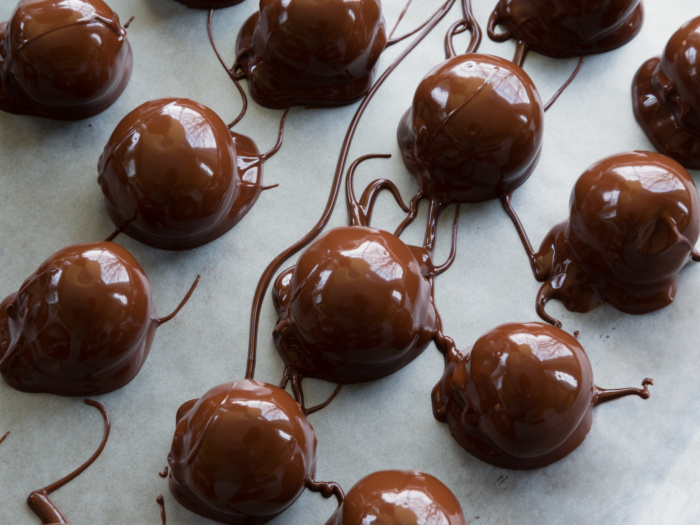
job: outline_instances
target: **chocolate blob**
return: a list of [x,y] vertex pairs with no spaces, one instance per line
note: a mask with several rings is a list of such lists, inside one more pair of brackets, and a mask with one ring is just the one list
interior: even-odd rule
[[388,470],[373,473],[363,478],[350,489],[343,502],[325,525],[346,525],[369,524],[396,525],[467,525],[458,501],[452,492],[436,478],[428,474],[410,470]]
[[[500,0],[490,17],[488,31],[490,38],[496,41],[504,41],[511,38],[525,43],[527,47],[543,55],[555,58],[564,58],[605,52],[622,46],[635,37],[641,28],[643,20],[642,0],[608,0],[592,2],[588,0]],[[506,29],[505,33],[496,34],[495,27],[500,24]]]
[[168,461],[170,468],[169,487],[176,500],[189,510],[210,519],[230,524],[245,525],[265,523],[284,511],[295,501],[310,481],[315,471],[316,438],[313,429],[298,404],[282,389],[256,380],[240,380],[213,387],[200,399],[187,402],[178,410],[176,428]]
[[302,253],[296,265],[282,273],[275,282],[274,300],[279,316],[273,335],[279,352],[287,366],[295,373],[339,383],[353,383],[371,380],[386,376],[405,366],[422,352],[435,335],[438,323],[430,286],[410,248],[392,234],[374,228],[355,226],[332,229],[321,236]]
[[118,17],[102,0],[21,0],[15,9],[10,20],[0,26],[0,110],[12,113],[25,114],[61,120],[75,120],[87,118],[103,111],[113,104],[125,88],[132,70],[132,52]]
[[662,56],[648,60],[639,68],[632,85],[632,96],[634,112],[637,120],[649,139],[657,150],[675,159],[687,168],[700,169],[700,15],[684,24],[669,40]]
[[641,314],[665,307],[673,301],[678,285],[678,273],[689,260],[700,231],[700,212],[697,189],[692,179],[680,164],[662,154],[638,151],[615,155],[602,160],[587,169],[576,183],[571,195],[569,220],[553,228],[544,240],[536,257],[544,284],[540,291],[539,304],[558,297],[570,311],[586,312],[605,302],[624,312]]
[[628,395],[650,396],[646,387],[653,382],[645,379],[643,390],[635,389],[603,390],[594,385],[590,361],[577,340],[558,328],[542,323],[510,323],[499,326],[480,337],[466,356],[454,351],[447,355],[447,365],[443,377],[433,390],[433,411],[436,419],[447,423],[454,439],[472,455],[495,466],[514,469],[532,469],[545,466],[564,457],[580,445],[591,427],[593,405]]
[[366,94],[372,85],[379,57],[386,44],[385,24],[379,0],[329,0],[322,2],[315,0],[260,0],[260,11],[245,22],[238,35],[236,69],[241,71],[243,77],[248,79],[251,96],[261,105],[271,108],[282,108],[298,105],[318,107],[339,106],[352,103]]
[[214,9],[223,8],[231,6],[236,5],[243,2],[245,0],[174,0],[186,6],[191,8],[202,9]]
[[105,198],[107,211],[114,224],[126,234],[148,245],[163,249],[178,250],[197,247],[218,238],[238,223],[253,205],[261,192],[262,160],[254,143],[247,137],[231,132],[223,121],[209,108],[188,99],[172,98],[147,102],[130,113],[119,123],[105,147],[98,164],[98,180]]
[[416,179],[424,196],[446,205],[452,203],[478,202],[502,196],[523,184],[533,171],[540,156],[543,131],[543,107],[535,86],[524,71],[510,62],[498,57],[478,54],[467,54],[455,57],[434,68],[420,83],[415,93],[412,105],[402,118],[398,128],[397,137],[405,165]]
[[27,392],[43,392],[72,396],[97,395],[115,390],[127,384],[136,376],[146,359],[158,324],[151,296],[151,286],[144,272],[132,255],[122,247],[107,241],[66,247],[52,255],[24,282],[19,291],[8,296],[0,305],[0,373],[6,382],[15,389]]

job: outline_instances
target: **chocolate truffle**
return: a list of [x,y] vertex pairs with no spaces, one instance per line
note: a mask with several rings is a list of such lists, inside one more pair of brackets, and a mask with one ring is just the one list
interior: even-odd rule
[[586,312],[605,302],[624,312],[641,314],[665,307],[673,301],[677,289],[679,272],[689,260],[700,231],[700,213],[697,190],[693,181],[683,167],[672,159],[657,153],[637,151],[615,155],[602,160],[587,169],[576,183],[571,195],[569,220],[554,227],[544,240],[536,257],[544,284],[539,293],[538,303],[543,304],[550,298],[560,298],[568,310]]
[[367,476],[354,485],[347,494],[344,501],[325,525],[347,525],[370,524],[395,525],[466,525],[461,506],[452,492],[436,478],[428,474],[410,470],[390,470],[376,472]]
[[[491,39],[498,41],[504,41],[511,38],[524,42],[527,47],[543,55],[556,58],[564,58],[605,52],[622,46],[635,37],[641,28],[643,17],[642,1],[638,0],[609,0],[593,2],[586,0],[500,0],[489,19],[488,32]],[[495,27],[500,24],[506,29],[505,33],[496,34]]]
[[649,139],[657,150],[675,159],[687,168],[700,169],[700,16],[684,24],[669,40],[662,56],[648,60],[639,68],[632,85],[632,95],[634,112],[637,120]]
[[178,502],[191,511],[210,519],[235,525],[251,525],[265,523],[286,510],[299,496],[315,472],[316,438],[313,429],[299,406],[290,395],[278,387],[254,380],[241,380],[216,386],[199,399],[187,402],[178,410],[176,428],[168,461],[170,468],[169,487]]
[[279,352],[287,366],[302,376],[318,378],[339,383],[353,383],[371,380],[386,376],[405,366],[422,352],[435,335],[438,321],[431,293],[431,288],[410,248],[392,234],[370,227],[352,226],[330,230],[316,240],[300,256],[296,265],[282,273],[275,282],[274,301],[280,317],[273,334]]
[[212,241],[228,231],[243,217],[256,201],[261,191],[262,160],[254,143],[247,137],[231,132],[223,121],[210,109],[191,100],[172,98],[147,102],[130,113],[118,124],[99,159],[98,180],[105,198],[107,212],[116,226],[128,235],[150,246],[172,250],[193,248]]
[[626,395],[649,396],[646,386],[652,381],[645,380],[643,389],[604,390],[594,386],[590,360],[577,340],[562,330],[543,323],[512,323],[499,326],[480,337],[466,357],[456,351],[448,355],[445,374],[433,391],[433,411],[436,418],[447,423],[454,439],[473,456],[496,466],[514,469],[532,469],[545,466],[566,456],[581,444],[591,427],[593,406]]
[[446,205],[452,203],[477,202],[499,197],[523,184],[533,171],[540,155],[543,131],[543,109],[540,97],[533,83],[522,69],[508,61],[494,56],[474,54],[456,56],[434,68],[420,83],[415,93],[412,105],[402,118],[398,128],[397,137],[405,165],[416,179],[424,196]]
[[12,294],[0,303],[0,372],[9,386],[25,392],[43,392],[73,396],[95,395],[115,390],[127,384],[136,376],[147,357],[158,323],[151,297],[151,286],[144,272],[130,253],[118,245],[107,242],[72,245],[53,254],[23,283],[18,292]]
[[227,7],[235,5],[243,2],[245,0],[175,0],[178,2],[186,6],[191,8],[204,9],[214,9]]
[[26,114],[61,120],[77,120],[96,115],[113,104],[125,88],[130,76],[132,67],[132,52],[118,17],[102,0],[20,0],[9,21],[0,26],[0,109],[12,113]]
[[236,69],[242,71],[242,76],[248,79],[251,96],[261,105],[272,108],[282,108],[298,105],[318,107],[339,106],[352,103],[366,94],[372,85],[379,57],[386,44],[385,22],[379,0],[261,0],[259,11],[245,22],[238,35]]

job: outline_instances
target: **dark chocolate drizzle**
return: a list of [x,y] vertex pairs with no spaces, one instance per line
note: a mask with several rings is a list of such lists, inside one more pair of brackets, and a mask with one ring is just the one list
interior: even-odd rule
[[102,415],[105,428],[103,438],[98,448],[92,456],[83,464],[71,473],[57,481],[41,489],[36,490],[31,493],[26,501],[28,505],[39,518],[43,524],[48,524],[52,525],[69,523],[54,503],[50,500],[49,495],[56,490],[62,487],[74,479],[84,471],[94,462],[104,449],[110,432],[110,419],[103,405],[93,400],[85,400],[84,403],[98,409]]

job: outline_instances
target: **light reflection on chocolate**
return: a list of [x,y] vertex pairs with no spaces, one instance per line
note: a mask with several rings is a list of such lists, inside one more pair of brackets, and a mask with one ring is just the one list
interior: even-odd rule
[[347,105],[359,99],[368,92],[373,82],[378,60],[386,44],[385,24],[379,0],[329,0],[322,2],[314,0],[261,0],[259,11],[245,22],[238,35],[236,64],[233,70],[239,70],[243,78],[248,79],[251,96],[261,105],[272,108],[284,108],[297,105],[318,107]]
[[0,374],[9,385],[18,390],[28,392],[44,392],[70,396],[96,395],[119,389],[131,381],[139,372],[147,357],[157,327],[174,316],[192,292],[193,287],[178,308],[169,317],[157,318],[153,303],[150,283],[142,268],[127,250],[109,241],[69,246],[55,253],[24,281],[18,292],[11,294],[0,303]]
[[569,220],[551,229],[534,257],[536,277],[544,283],[538,294],[538,312],[546,321],[555,322],[544,311],[544,304],[552,298],[560,299],[568,310],[586,313],[605,301],[623,312],[639,314],[663,308],[673,301],[677,289],[679,272],[690,260],[700,232],[700,205],[696,185],[683,167],[670,158],[657,153],[637,151],[610,156],[589,167],[577,181],[571,195]]
[[241,525],[263,524],[286,510],[313,481],[316,465],[316,439],[313,429],[299,406],[290,395],[280,388],[256,380],[241,380],[213,387],[199,399],[188,401],[178,410],[176,428],[168,461],[170,468],[169,487],[176,500],[192,512],[220,522]]
[[236,225],[255,203],[261,191],[263,157],[249,138],[231,131],[211,109],[189,99],[174,98],[150,101],[130,112],[117,126],[104,149],[98,164],[98,181],[104,194],[108,214],[119,230],[144,243],[162,249],[179,250],[197,247],[218,238]]
[[[586,0],[499,0],[489,20],[488,31],[490,38],[497,41],[504,41],[512,38],[540,54],[556,58],[564,58],[604,52],[620,47],[635,37],[641,28],[643,17],[642,0],[609,0],[594,2]],[[497,24],[505,28],[505,33],[496,33]]]
[[700,170],[700,15],[684,24],[673,35],[669,40],[662,55],[648,60],[640,67],[633,81],[632,88],[632,96],[634,112],[637,120],[651,142],[658,151],[673,158],[687,168]]
[[411,470],[386,470],[372,473],[359,481],[348,492],[344,501],[326,523],[326,525],[347,525],[370,524],[395,525],[467,525],[458,499],[444,484],[431,475]]
[[594,386],[590,360],[576,339],[558,328],[542,323],[509,323],[497,327],[480,337],[468,353],[462,354],[453,347],[445,350],[446,368],[443,377],[433,390],[433,413],[437,420],[447,423],[454,439],[468,452],[483,461],[499,467],[514,469],[531,469],[543,467],[568,455],[582,443],[591,428],[593,407],[604,402],[630,395],[649,398],[648,385],[654,383],[649,379],[644,380],[642,389],[631,388],[608,390]]
[[0,110],[12,113],[26,114],[61,120],[79,120],[98,114],[113,104],[125,88],[132,70],[132,52],[118,17],[103,0],[20,0],[9,21],[0,25]]
[[296,265],[282,273],[275,282],[274,300],[279,316],[273,335],[279,352],[286,364],[293,372],[302,376],[319,378],[338,383],[352,383],[376,379],[390,374],[406,365],[421,353],[436,334],[438,321],[430,286],[410,248],[389,232],[362,226],[334,228],[321,236],[302,253]]

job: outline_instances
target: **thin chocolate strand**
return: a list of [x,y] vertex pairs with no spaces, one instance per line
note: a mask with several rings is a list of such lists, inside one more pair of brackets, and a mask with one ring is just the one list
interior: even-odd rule
[[248,357],[245,379],[254,379],[257,341],[257,332],[263,299],[274,275],[283,263],[313,240],[327,225],[336,202],[350,147],[360,119],[369,103],[386,79],[406,57],[413,50],[450,10],[456,0],[448,0],[432,15],[430,23],[421,32],[380,76],[361,102],[351,122],[342,145],[328,201],[320,219],[314,227],[301,239],[285,250],[272,260],[263,273],[257,285],[251,310]]
[[557,91],[553,96],[544,106],[545,113],[556,101],[563,92],[572,82],[579,72],[583,64],[584,56],[582,55],[579,59],[578,63],[575,69],[571,75],[567,80]]
[[158,319],[153,320],[153,322],[160,326],[160,325],[165,323],[169,321],[176,316],[183,306],[187,303],[197,286],[201,276],[197,274],[197,276],[186,295],[185,296],[178,305],[173,312],[166,316]]
[[631,395],[635,395],[640,397],[643,399],[647,399],[650,397],[649,386],[654,384],[653,379],[645,378],[642,383],[642,388],[630,388],[608,389],[603,389],[598,387],[594,387],[594,393],[592,401],[593,406],[597,406],[603,403]]

